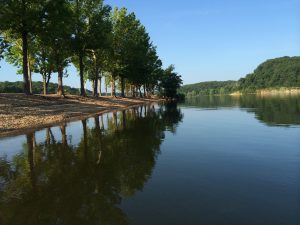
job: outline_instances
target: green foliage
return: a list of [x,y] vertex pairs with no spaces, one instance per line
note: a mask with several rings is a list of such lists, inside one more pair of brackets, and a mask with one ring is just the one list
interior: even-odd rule
[[1,36],[1,33],[0,36],[0,61],[4,58],[4,54],[7,48],[8,48],[8,43],[3,39],[5,38]]
[[4,53],[5,59],[7,62],[18,68],[17,73],[18,74],[22,74],[22,59],[23,61],[22,54],[22,40],[20,39],[15,39],[15,40],[9,37],[9,33],[8,32],[4,34],[5,40],[9,41],[11,44],[7,51]]
[[258,89],[270,88],[283,87],[300,87],[300,57],[282,57],[280,58],[272,59],[265,62],[258,66],[254,73],[247,75],[246,77],[239,80],[239,90],[246,92],[250,92],[254,91]]
[[257,68],[252,74],[248,74],[245,78],[242,78],[238,81],[219,81],[203,82],[195,84],[185,85],[180,88],[179,92],[186,95],[186,97],[192,97],[202,95],[216,95],[229,94],[238,91],[249,93],[255,92],[257,90],[267,88],[296,87],[300,87],[300,57],[282,57],[279,58],[268,60],[257,67]]
[[185,85],[180,88],[179,92],[184,94],[188,97],[192,97],[200,95],[204,95],[221,94],[228,94],[233,92],[237,90],[238,86],[238,82],[234,81],[213,81],[209,82],[203,82],[195,84]]
[[70,51],[71,45],[71,40],[72,34],[74,27],[72,19],[72,13],[69,2],[66,0],[52,0],[47,2],[44,6],[44,11],[46,12],[44,15],[42,28],[39,35],[42,43],[52,49],[51,53],[55,59],[57,66],[63,68],[67,66],[70,61],[71,49]]
[[0,0],[0,19],[1,23],[0,28],[2,31],[6,30],[10,30],[17,36],[25,30],[26,31],[31,32],[35,31],[38,25],[41,7],[41,3],[44,1],[34,0]]
[[[22,60],[22,69],[24,84],[24,94],[30,94],[29,75],[30,71],[28,65],[29,64],[28,59],[30,53],[28,47],[29,39],[34,38],[36,34],[37,29],[39,25],[42,12],[42,1],[36,0],[0,0],[0,33],[3,34],[3,32],[9,33],[12,42],[16,41],[21,39],[22,47],[22,52],[21,56]],[[16,58],[12,58],[14,63],[21,64],[14,59]]]
[[[99,74],[98,69],[99,67],[96,54],[97,50],[101,52],[105,46],[106,48],[107,37],[110,32],[110,26],[109,15],[111,7],[107,5],[104,5],[103,0],[83,0],[81,1],[77,0],[71,2],[71,8],[73,12],[73,16],[74,30],[72,37],[73,63],[77,67],[80,76],[81,94],[83,96],[85,95],[84,82],[84,78],[90,78],[98,80]],[[90,61],[94,65],[91,69]]]
[[174,72],[175,68],[173,65],[171,65],[166,69],[164,70],[160,85],[161,89],[162,95],[170,98],[174,98],[177,97],[177,89],[180,88],[181,83],[182,85],[182,80],[180,75],[177,74],[179,73]]
[[[23,67],[22,69],[23,61],[23,54],[22,47],[23,43],[21,38],[15,38],[14,34],[10,32],[6,31],[8,32],[3,32],[3,36],[6,41],[7,42],[11,44],[7,47],[7,48],[4,54],[5,60],[9,63],[18,68],[17,73],[18,74],[22,74],[23,72]],[[31,66],[35,63],[35,51],[36,49],[32,40],[28,43],[28,53],[29,71],[33,70]]]
[[[119,9],[115,8],[112,15],[112,22],[113,26],[112,37],[112,65],[111,72],[114,77],[118,76],[119,78],[123,79],[128,78],[132,78],[132,80],[136,80],[137,71],[143,66],[141,60],[143,60],[141,56],[141,52],[143,47],[139,41],[144,39],[139,33],[142,28],[140,22],[136,18],[134,13],[127,14],[127,9],[123,8]],[[137,63],[134,67],[133,62]],[[142,35],[146,33],[144,32]]]
[[[98,80],[105,74],[110,81],[113,91],[117,80],[124,97],[124,90],[131,91],[134,96],[137,90],[144,88],[146,94],[154,94],[162,80],[164,74],[161,61],[146,29],[137,18],[133,12],[128,12],[126,8],[116,8],[111,12],[111,6],[104,4],[104,0],[0,0],[0,59],[4,57],[6,61],[19,68],[18,73],[23,74],[24,86],[24,93],[29,94],[28,89],[31,72],[40,73],[43,78],[45,95],[47,85],[52,73],[58,72],[58,83],[57,94],[63,95],[63,72],[69,63],[73,63],[80,73],[80,94],[84,96],[84,82],[88,80],[92,81],[94,86],[94,96],[97,96],[97,90]],[[163,82],[167,82],[168,78],[164,77]]]
[[[23,83],[19,81],[20,82],[9,82],[5,81],[7,82],[0,82],[0,93],[22,93],[23,91]],[[42,82],[33,82],[32,84],[32,88],[33,94],[42,94],[43,92],[43,88],[42,90],[43,85]],[[67,94],[78,95],[79,93],[79,89],[77,88],[73,88],[68,86],[64,86],[65,92]],[[56,94],[57,84],[53,83],[49,83],[48,92],[50,94]],[[87,94],[89,94],[90,96],[91,92],[89,90]]]

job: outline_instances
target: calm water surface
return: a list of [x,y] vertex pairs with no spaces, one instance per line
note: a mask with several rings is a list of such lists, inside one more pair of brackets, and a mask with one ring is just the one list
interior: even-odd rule
[[151,105],[104,115],[37,131],[15,137],[0,139],[0,224],[7,225],[179,225],[185,224],[194,225],[248,225],[296,225],[300,224],[300,97],[282,97],[262,98],[253,96],[237,97],[224,97],[205,97],[190,99],[181,104]]

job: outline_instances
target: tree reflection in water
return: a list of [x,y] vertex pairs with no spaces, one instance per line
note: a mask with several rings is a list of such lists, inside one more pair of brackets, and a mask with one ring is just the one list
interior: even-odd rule
[[222,96],[204,96],[187,99],[182,105],[188,107],[210,108],[231,107],[238,107],[247,111],[248,112],[254,112],[257,119],[262,122],[270,126],[281,126],[300,125],[300,96],[295,95],[271,96],[249,95],[235,96],[225,95]]
[[142,189],[151,176],[157,156],[160,152],[160,146],[164,138],[164,132],[168,130],[174,133],[183,116],[175,104],[168,104],[157,109],[150,105],[135,108],[120,112],[116,112],[104,122],[103,114],[93,118],[94,124],[93,128],[88,126],[87,120],[82,120],[82,135],[79,143],[76,147],[68,143],[68,127],[65,123],[60,126],[61,141],[56,141],[51,128],[45,129],[45,141],[37,144],[34,132],[27,134],[22,153],[13,157],[12,162],[3,157],[0,162],[0,224],[7,225],[41,225],[64,224],[68,225],[97,224],[113,224],[118,225],[129,224],[126,216],[119,207],[124,196],[131,196]]

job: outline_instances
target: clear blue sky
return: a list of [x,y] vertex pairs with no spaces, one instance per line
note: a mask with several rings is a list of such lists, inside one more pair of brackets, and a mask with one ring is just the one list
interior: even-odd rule
[[[300,0],[200,0],[188,0],[184,1],[172,0],[107,0],[106,3],[115,6],[123,6],[136,13],[137,16],[146,27],[154,43],[158,48],[158,52],[165,66],[175,64],[176,69],[182,76],[185,84],[203,81],[237,79],[253,71],[256,66],[267,59],[284,56],[291,56],[300,55]],[[1,62],[0,81],[7,80],[16,80],[15,70],[6,63]],[[69,69],[70,76],[66,79],[65,83],[75,87],[79,87],[79,79],[74,68]],[[34,75],[34,80],[39,80],[39,75]]]

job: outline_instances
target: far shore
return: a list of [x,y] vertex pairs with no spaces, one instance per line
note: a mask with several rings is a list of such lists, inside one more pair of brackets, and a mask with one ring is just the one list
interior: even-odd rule
[[287,88],[284,87],[280,88],[272,88],[260,89],[258,90],[254,93],[244,93],[239,91],[235,92],[234,92],[228,95],[237,96],[251,94],[253,94],[265,96],[276,96],[280,95],[284,96],[289,95],[300,95],[300,87],[298,88],[299,87],[291,88]]
[[163,99],[155,98],[132,98],[110,97],[101,97],[97,98],[89,97],[83,97],[72,95],[67,95],[63,98],[56,95],[49,95],[45,96],[41,95],[33,95],[27,96],[23,94],[6,94],[0,93],[0,138],[10,136],[21,134],[34,129],[38,129],[55,125],[64,122],[68,122],[102,114],[108,112],[121,110],[132,107],[146,104],[165,101]]

